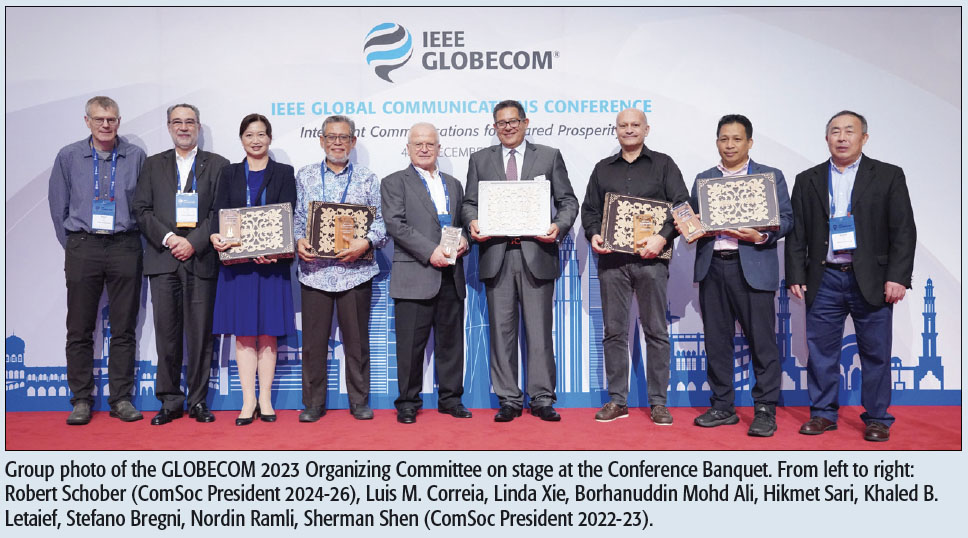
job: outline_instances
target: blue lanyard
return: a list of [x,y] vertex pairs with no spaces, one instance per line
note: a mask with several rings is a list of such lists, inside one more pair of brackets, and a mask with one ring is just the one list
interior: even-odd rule
[[[345,203],[346,198],[352,177],[353,173],[353,167],[352,163],[348,163],[345,170],[348,172],[347,183],[339,203]],[[324,200],[326,195],[325,186],[325,177],[327,168],[326,165],[326,160],[322,161],[320,167],[323,196]],[[341,175],[334,172],[334,176]]]
[[[193,160],[191,169],[192,179],[192,192],[197,192],[197,179],[195,166],[197,161],[197,155]],[[182,183],[180,177],[180,171],[177,165],[177,156],[176,159],[176,175],[178,182],[178,188],[182,190],[183,193],[186,192],[182,187]],[[247,173],[248,171],[246,167],[246,169]],[[247,162],[246,163],[247,168]]]
[[[93,170],[94,182],[94,200],[100,199],[99,157],[92,143]],[[110,200],[114,202],[115,196],[115,188],[118,148],[119,144],[116,139],[111,159],[112,162],[111,167],[110,192]]]
[[[831,160],[828,170],[828,189],[830,200],[830,216],[833,217],[836,213],[836,205],[834,196],[832,179],[834,166]],[[851,216],[852,206],[852,200],[851,202],[853,186],[852,184],[851,194],[848,199],[847,216]]]
[[[449,214],[450,205],[449,192],[447,187],[446,182],[442,174],[439,173],[445,196],[445,209],[443,214]],[[416,166],[412,165],[414,169],[417,174],[421,179],[427,191],[431,198],[431,201],[433,201],[433,197],[426,179],[422,173],[418,170]]]
[[[245,189],[246,197],[246,207],[252,207],[250,188],[249,187],[249,180],[250,172],[248,163],[246,158],[244,161],[244,167],[246,179]],[[266,189],[262,191],[261,198],[261,205],[266,205]]]

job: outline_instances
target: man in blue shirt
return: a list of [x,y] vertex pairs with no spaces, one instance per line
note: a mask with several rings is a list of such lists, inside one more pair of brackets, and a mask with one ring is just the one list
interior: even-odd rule
[[[368,326],[372,293],[372,279],[380,272],[376,260],[362,258],[369,249],[381,249],[388,241],[382,215],[379,178],[364,166],[350,162],[350,154],[356,142],[354,122],[345,115],[329,116],[324,122],[319,142],[326,155],[325,160],[301,167],[296,176],[298,202],[294,212],[294,230],[300,259],[298,269],[302,300],[303,362],[303,401],[305,409],[299,416],[300,422],[316,422],[326,413],[327,379],[327,359],[333,314],[335,308],[342,337],[346,383],[351,413],[358,420],[373,419],[373,413],[368,404],[370,378]],[[306,233],[308,204],[312,201],[334,202],[375,207],[375,217],[365,238],[356,238],[335,258],[319,258],[312,252]]]
[[85,122],[92,136],[61,148],[57,156],[50,176],[48,196],[52,220],[58,240],[65,249],[65,271],[67,291],[67,332],[66,355],[68,384],[73,394],[71,402],[74,407],[67,420],[69,425],[83,425],[91,421],[91,408],[95,391],[93,337],[102,290],[107,287],[111,336],[108,367],[109,383],[106,391],[111,408],[110,415],[126,422],[137,421],[144,417],[130,402],[134,381],[135,333],[142,283],[142,243],[130,203],[134,196],[138,176],[145,157],[144,151],[117,136],[120,120],[118,104],[110,97],[98,96],[90,99],[85,106]]

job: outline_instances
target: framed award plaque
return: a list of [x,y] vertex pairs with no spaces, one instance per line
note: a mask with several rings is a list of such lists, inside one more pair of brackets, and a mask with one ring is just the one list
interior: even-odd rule
[[710,232],[747,227],[762,231],[779,229],[780,223],[776,190],[776,181],[773,173],[739,176],[697,179],[697,193],[700,217],[704,232]]
[[546,234],[551,224],[551,186],[549,181],[479,181],[478,224],[482,236],[538,236]]
[[[319,258],[335,258],[340,252],[348,247],[351,240],[357,238],[365,238],[376,215],[376,208],[372,206],[314,201],[310,201],[308,207],[307,228],[306,233],[311,249]],[[360,259],[373,260],[373,249],[369,249]]]
[[291,203],[282,203],[220,211],[220,235],[225,235],[229,230],[221,231],[223,212],[228,211],[227,215],[232,219],[232,212],[237,212],[239,220],[239,244],[219,253],[219,257],[223,264],[230,264],[247,262],[260,256],[268,258],[292,258],[294,254],[294,247]]
[[460,240],[462,236],[462,229],[457,227],[446,226],[441,229],[441,239],[439,244],[442,247],[450,265],[455,265],[457,260],[457,254],[460,244]]
[[241,217],[238,209],[221,209],[219,212],[219,233],[222,237],[225,243],[231,246],[239,246],[241,243]]
[[[636,254],[636,242],[659,232],[671,215],[671,202],[662,201],[606,192],[602,223],[603,248],[623,253]],[[657,257],[661,259],[671,259],[672,251],[672,242],[670,241]]]

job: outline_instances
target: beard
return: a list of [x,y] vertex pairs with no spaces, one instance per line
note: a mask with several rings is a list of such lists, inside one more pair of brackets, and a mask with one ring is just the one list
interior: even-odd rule
[[339,158],[337,158],[327,155],[327,157],[326,157],[328,161],[334,164],[345,165],[349,160],[349,156],[347,155],[343,157]]

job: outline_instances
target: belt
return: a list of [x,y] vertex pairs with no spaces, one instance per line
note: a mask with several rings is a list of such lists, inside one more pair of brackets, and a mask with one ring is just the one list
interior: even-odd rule
[[852,263],[845,263],[841,264],[837,263],[825,262],[825,268],[831,269],[842,272],[853,272]]
[[506,249],[520,249],[521,241],[521,237],[509,237]]
[[106,238],[136,237],[140,237],[141,232],[137,230],[133,230],[110,233],[103,233],[105,234],[82,231],[71,231],[67,231],[67,235],[81,235],[99,239]]
[[739,254],[738,250],[714,250],[713,255],[715,257],[724,260],[730,260],[738,258]]

